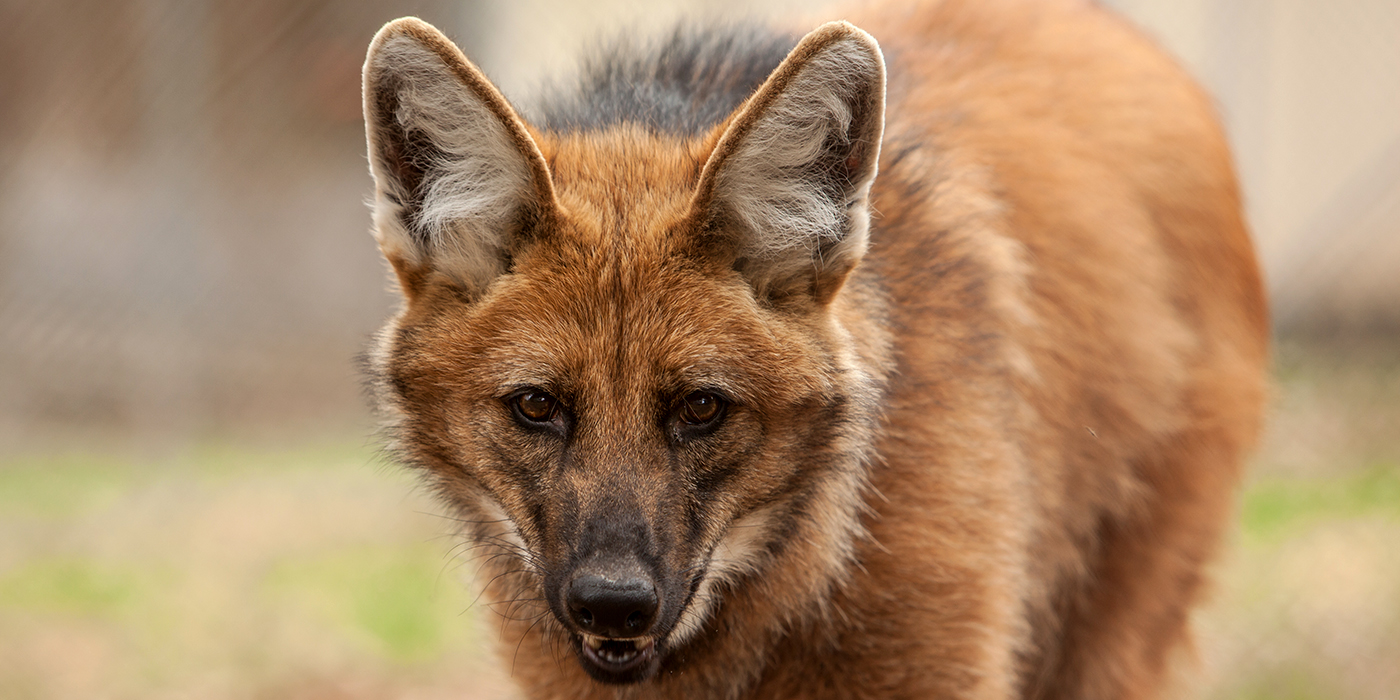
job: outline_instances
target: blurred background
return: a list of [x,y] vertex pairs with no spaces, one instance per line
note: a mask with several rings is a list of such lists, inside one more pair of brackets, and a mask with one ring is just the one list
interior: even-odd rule
[[[379,462],[353,359],[394,304],[368,230],[368,180],[359,107],[359,69],[369,37],[387,19],[414,13],[444,29],[515,100],[527,104],[545,75],[567,74],[573,56],[601,34],[656,31],[685,18],[756,16],[830,18],[814,3],[789,0],[757,8],[736,0],[415,0],[0,0],[0,698],[471,698],[504,696],[510,661],[483,654],[496,613],[470,597],[470,568],[453,551],[452,526],[404,473]],[[1394,0],[1112,0],[1173,52],[1214,92],[1233,144],[1274,306],[1278,342],[1274,418],[1242,499],[1239,530],[1221,563],[1213,603],[1199,615],[1201,672],[1192,687],[1208,698],[1400,698],[1400,341],[1400,4]]]

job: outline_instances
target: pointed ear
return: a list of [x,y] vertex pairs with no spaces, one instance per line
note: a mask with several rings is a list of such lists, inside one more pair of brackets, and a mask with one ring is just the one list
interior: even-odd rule
[[405,294],[412,298],[429,272],[441,272],[474,297],[507,268],[511,252],[521,239],[546,224],[554,209],[554,194],[546,162],[524,124],[497,89],[437,29],[415,18],[402,18],[385,25],[372,41],[363,71],[363,97],[371,171],[375,180],[374,233],[384,255],[393,265]]
[[884,120],[885,68],[874,38],[847,22],[830,22],[807,35],[725,126],[703,170],[693,205],[710,235],[718,234],[735,258],[735,265],[763,299],[807,293],[823,304],[830,301],[867,248],[869,217],[868,195],[876,173]]

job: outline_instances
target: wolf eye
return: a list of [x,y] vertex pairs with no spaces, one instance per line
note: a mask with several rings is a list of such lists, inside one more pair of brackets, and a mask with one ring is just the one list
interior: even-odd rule
[[679,413],[679,417],[682,422],[692,426],[700,426],[715,422],[722,414],[726,404],[724,400],[714,394],[706,392],[692,392],[683,399]]
[[510,403],[519,418],[531,423],[549,423],[555,418],[558,412],[558,401],[552,396],[547,393],[537,389],[529,389],[511,396]]

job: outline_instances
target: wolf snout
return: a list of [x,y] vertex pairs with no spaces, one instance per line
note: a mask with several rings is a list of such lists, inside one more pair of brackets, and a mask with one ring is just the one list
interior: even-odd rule
[[566,604],[570,618],[583,632],[600,637],[615,638],[634,638],[646,635],[656,619],[659,605],[655,582],[643,573],[635,570],[622,572],[582,572],[574,576],[567,589]]

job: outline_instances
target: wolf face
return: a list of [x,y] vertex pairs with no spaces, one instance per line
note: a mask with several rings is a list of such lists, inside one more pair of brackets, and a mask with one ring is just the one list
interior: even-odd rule
[[382,335],[373,365],[401,458],[424,469],[482,547],[491,590],[557,643],[571,647],[592,678],[617,684],[646,680],[703,629],[728,586],[766,573],[791,584],[772,602],[780,616],[800,614],[842,578],[855,537],[881,377],[881,333],[872,329],[859,340],[832,316],[837,293],[867,247],[869,191],[875,175],[883,122],[884,66],[874,39],[846,23],[831,23],[806,36],[732,116],[707,133],[674,136],[633,124],[555,134],[530,128],[473,65],[431,26],[408,18],[387,25],[374,40],[365,69],[365,101],[375,196],[375,233],[407,302]]

